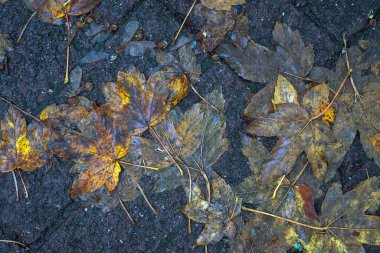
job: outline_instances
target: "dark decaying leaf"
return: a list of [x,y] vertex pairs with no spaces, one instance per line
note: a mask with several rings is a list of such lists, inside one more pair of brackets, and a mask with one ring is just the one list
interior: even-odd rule
[[102,1],[100,0],[69,0],[71,1],[63,0],[23,0],[27,7],[34,12],[37,11],[39,17],[42,21],[50,23],[55,23],[55,20],[64,17],[65,15],[74,16],[78,16],[89,12],[97,5]]
[[[370,138],[379,133],[380,126],[379,115],[380,106],[379,102],[380,82],[379,77],[372,75],[374,74],[362,75],[362,65],[357,59],[361,59],[362,55],[358,47],[353,47],[346,50],[350,61],[350,67],[352,71],[352,78],[360,96],[360,98],[354,90],[350,81],[347,81],[336,101],[336,117],[332,129],[334,135],[342,146],[342,152],[338,153],[337,160],[341,160],[349,149],[356,135],[357,130],[360,134],[360,139],[364,150],[369,158],[374,159],[377,165],[380,165],[380,155],[371,143]],[[311,77],[320,81],[327,80],[330,86],[336,90],[347,72],[346,60],[343,55],[338,61],[334,72],[320,67],[314,68],[311,73]]]
[[[226,150],[228,145],[228,140],[222,137],[225,129],[225,117],[203,102],[194,105],[182,115],[176,110],[172,111],[165,120],[155,127],[155,128],[164,141],[166,146],[170,148],[172,154],[182,159],[186,166],[199,170],[200,169],[209,172],[212,166]],[[182,180],[178,178],[178,171],[173,167],[161,170],[157,174],[158,180],[155,185],[154,189],[159,192],[175,188],[181,184]],[[150,154],[144,159],[149,162],[152,157],[161,157],[155,166],[166,164],[167,167],[171,165],[170,161],[163,150],[162,151],[157,143],[154,149],[154,154],[151,152],[144,152],[144,154]],[[217,89],[205,97],[207,101],[223,111],[224,107],[224,99],[221,89]],[[194,178],[201,176],[192,169],[191,172]],[[148,147],[151,151],[153,149]]]
[[201,0],[201,3],[207,7],[207,8],[224,11],[230,11],[232,6],[235,5],[245,4],[245,0]]
[[362,69],[366,69],[370,67],[371,71],[374,75],[378,75],[380,71],[380,42],[378,41],[370,41],[360,40],[359,43],[360,48],[364,51],[359,57],[357,60],[358,62],[358,67]]
[[216,10],[212,10],[207,8],[201,4],[197,4],[194,9],[194,15],[196,19],[205,20],[205,22],[202,27],[201,32],[204,37],[202,41],[206,51],[209,52],[213,51],[224,39],[226,34],[233,29],[235,21],[232,12],[225,12]]
[[233,237],[235,235],[230,231],[234,231],[230,226],[235,226],[232,219],[240,213],[241,203],[240,199],[236,205],[235,202],[235,195],[230,187],[217,173],[213,172],[211,181],[212,185],[212,193],[211,202],[199,199],[192,201],[183,208],[183,213],[192,220],[206,225],[197,240],[197,245],[205,245],[218,242],[225,236]]
[[[334,163],[336,150],[340,148],[340,144],[336,142],[328,125],[318,119],[309,122],[309,119],[319,114],[321,105],[328,104],[329,89],[326,84],[322,83],[307,89],[302,99],[302,106],[295,103],[284,103],[276,105],[277,112],[261,115],[256,114],[246,116],[252,119],[246,130],[255,135],[268,137],[277,136],[278,140],[270,155],[262,167],[261,175],[264,183],[273,183],[278,177],[289,173],[293,167],[297,159],[302,152],[305,152],[310,163],[314,174],[317,178],[322,179],[325,175],[329,163]],[[297,97],[295,90],[291,84],[287,83],[283,88],[288,89],[288,91],[282,89],[282,94],[292,94],[291,97]],[[279,77],[278,82],[284,82]],[[245,111],[248,112],[254,108]],[[277,84],[274,89],[277,89]]]
[[273,51],[251,40],[246,48],[238,47],[231,43],[224,43],[219,47],[217,49],[218,54],[229,64],[232,66],[239,75],[245,79],[256,82],[275,82],[279,74],[286,72],[302,77],[305,77],[310,71],[314,62],[314,54],[312,45],[305,46],[305,45],[298,31],[297,30],[293,31],[288,25],[277,22],[273,32],[273,39],[276,45],[276,51]]
[[378,177],[373,177],[359,184],[355,189],[343,194],[340,185],[336,183],[330,187],[322,204],[321,213],[319,217],[320,222],[310,218],[303,214],[303,199],[301,196],[299,186],[296,190],[295,194],[287,198],[282,208],[277,215],[308,225],[321,228],[326,227],[329,228],[319,230],[298,225],[275,218],[266,217],[262,215],[256,215],[250,220],[245,223],[242,234],[242,240],[243,246],[246,250],[253,249],[257,252],[286,252],[291,249],[295,249],[296,245],[305,252],[314,252],[318,253],[327,252],[365,252],[361,244],[380,245],[378,228],[380,224],[380,220],[378,216],[365,215],[366,210],[380,199],[379,185],[380,181]]
[[303,206],[304,211],[306,216],[307,216],[312,219],[318,220],[318,215],[314,207],[314,203],[312,189],[306,185],[304,184],[300,184],[298,187],[298,191],[302,197],[304,203]]
[[51,137],[51,131],[43,125],[38,123],[32,123],[28,127],[25,120],[21,115],[21,113],[11,106],[5,115],[5,117],[1,122],[0,157],[0,172],[9,172],[18,169],[26,171],[32,171],[42,167],[50,161],[51,157],[51,153],[47,151],[46,146]]
[[124,157],[128,153],[130,138],[125,132],[120,129],[106,112],[102,106],[94,109],[87,117],[77,124],[82,133],[67,129],[62,130],[62,134],[52,143],[51,147],[57,155],[66,160],[74,161],[81,172],[78,177],[74,180],[71,192],[72,196],[83,195],[94,191],[105,185],[109,191],[113,191],[116,187],[118,183],[121,170],[119,160]]

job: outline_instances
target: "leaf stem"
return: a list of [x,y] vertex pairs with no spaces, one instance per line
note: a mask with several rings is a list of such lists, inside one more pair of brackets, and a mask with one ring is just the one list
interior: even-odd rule
[[189,10],[178,31],[177,32],[173,41],[173,43],[175,43],[179,36],[182,30],[184,25],[188,18],[194,8],[197,1],[198,0],[194,0],[194,1]]
[[17,181],[16,176],[14,170],[10,171],[12,172],[12,174],[14,182],[16,193],[16,200],[19,201],[19,193]]
[[24,188],[25,196],[27,199],[29,196],[28,191],[26,185],[24,181],[20,170],[18,170],[18,173],[19,175]]
[[0,242],[7,243],[13,243],[19,245],[23,247],[27,250],[30,248],[27,246],[27,245],[17,241],[11,240],[0,239]]
[[204,102],[208,105],[215,110],[220,113],[222,113],[222,111],[207,101],[195,88],[192,84],[189,84],[192,89],[196,95],[198,95],[201,99]]
[[29,25],[29,24],[33,18],[37,13],[37,11],[33,13],[27,21],[24,26],[17,40],[17,44],[18,43],[20,42],[25,31]]
[[142,165],[137,164],[123,161],[121,160],[116,160],[120,163],[125,165],[137,167],[142,168],[151,169],[156,171],[160,170],[160,168],[148,166]]
[[176,160],[174,158],[170,152],[167,148],[165,144],[163,143],[161,139],[156,132],[153,127],[149,126],[149,130],[157,140],[164,149],[172,161],[175,166],[177,167],[180,172],[181,176],[184,176],[184,173],[182,169],[178,164]]

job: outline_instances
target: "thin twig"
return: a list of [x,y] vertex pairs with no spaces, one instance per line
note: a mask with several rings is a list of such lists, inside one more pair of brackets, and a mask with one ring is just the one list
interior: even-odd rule
[[157,216],[159,215],[158,211],[156,210],[150,202],[138,181],[136,179],[133,175],[130,175],[132,180],[135,184],[139,190],[143,197],[146,202],[154,214]]
[[38,122],[40,122],[40,120],[36,117],[31,114],[32,113],[27,112],[14,104],[10,101],[4,97],[2,96],[0,96],[0,99],[7,103],[16,109],[28,116],[32,118]]
[[239,201],[239,198],[236,196],[233,210],[230,216],[229,217],[227,222],[229,222],[234,218],[236,211]]
[[220,113],[222,113],[222,111],[207,101],[195,88],[192,84],[189,84],[192,89],[196,94],[197,95],[201,98],[203,102],[204,102],[208,105],[215,110]]
[[128,217],[134,226],[136,223],[129,212],[128,211],[127,209],[120,198],[118,198],[123,210],[124,210]]
[[295,77],[298,79],[307,81],[319,83],[319,81],[314,80],[310,78],[302,77],[299,76],[288,72],[281,72],[283,73],[290,76]]
[[71,31],[69,17],[66,13],[66,21],[68,36],[67,34],[67,39],[66,58],[66,67],[65,78],[64,82],[66,85],[69,81],[69,70],[70,52],[70,46],[71,40],[70,42]]
[[18,43],[21,41],[23,35],[29,24],[33,18],[37,13],[37,11],[33,13],[27,21],[22,30],[17,40],[17,44]]
[[25,196],[27,199],[29,196],[28,191],[26,185],[24,181],[21,173],[19,169],[18,171],[19,175],[24,188]]
[[14,170],[10,171],[12,172],[12,174],[14,182],[16,193],[16,198],[18,202],[19,200],[19,193],[17,181],[16,176],[14,172]]
[[260,214],[284,221],[304,227],[320,231],[331,230],[331,229],[344,230],[348,230],[371,231],[375,231],[380,230],[380,228],[364,228],[344,227],[340,227],[320,226],[316,226],[309,224],[302,223],[297,221],[293,220],[280,216],[269,213],[254,209],[248,208],[244,206],[243,205],[241,209],[247,211]]
[[174,158],[170,152],[167,148],[165,144],[163,143],[161,139],[153,128],[154,127],[149,126],[149,129],[150,131],[154,136],[160,144],[164,149],[176,167],[177,167],[180,172],[181,176],[184,176],[184,173],[182,169],[178,164],[176,160]]
[[281,185],[286,175],[283,175],[283,176],[276,187],[273,193],[272,198],[273,200],[276,196],[277,192]]
[[122,160],[118,160],[118,162],[125,165],[132,166],[136,167],[149,169],[157,171],[161,169],[160,168],[148,166],[142,165],[137,164],[123,161]]
[[175,43],[179,36],[182,30],[184,25],[188,18],[194,8],[197,1],[198,0],[194,0],[194,1],[183,21],[173,41],[173,43]]
[[0,242],[7,243],[13,243],[19,245],[23,247],[27,250],[30,248],[27,246],[27,245],[17,241],[11,240],[0,239]]

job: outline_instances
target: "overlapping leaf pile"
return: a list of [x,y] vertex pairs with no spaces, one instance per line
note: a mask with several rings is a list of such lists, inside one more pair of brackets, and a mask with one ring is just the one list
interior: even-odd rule
[[[98,105],[80,96],[74,104],[49,105],[40,114],[39,118],[28,126],[16,107],[11,107],[1,122],[0,159],[0,172],[8,172],[16,170],[32,171],[47,165],[55,155],[74,164],[70,170],[77,175],[72,186],[70,195],[108,211],[124,201],[129,201],[143,195],[151,209],[157,214],[138,182],[144,176],[154,177],[153,193],[157,193],[181,187],[189,198],[182,211],[191,220],[205,225],[196,242],[197,245],[208,245],[227,238],[232,252],[364,252],[363,244],[380,245],[379,236],[380,218],[374,215],[380,200],[380,177],[371,177],[344,194],[339,183],[330,184],[326,193],[319,187],[332,178],[358,132],[366,154],[380,166],[380,81],[379,74],[380,58],[379,43],[360,41],[358,45],[345,49],[334,70],[314,66],[314,54],[312,45],[306,46],[299,33],[285,24],[277,23],[272,34],[276,47],[272,50],[256,43],[247,34],[249,20],[241,14],[232,10],[234,5],[243,4],[246,0],[203,0],[195,9],[195,17],[199,17],[203,27],[201,45],[208,52],[216,51],[241,77],[250,81],[266,83],[265,87],[252,97],[244,113],[249,122],[246,129],[249,135],[242,136],[243,154],[248,158],[252,174],[238,185],[228,185],[224,179],[213,170],[213,166],[227,149],[229,141],[223,136],[226,128],[225,102],[221,88],[216,89],[186,110],[174,108],[187,94],[193,82],[199,80],[201,68],[188,41],[170,52],[156,51],[156,60],[162,68],[146,78],[135,66],[119,72],[116,81],[108,83],[102,88],[106,103]],[[44,21],[49,22],[70,15],[80,15],[89,11],[101,1],[30,1],[23,1]],[[270,151],[259,140],[263,137],[275,137],[276,144]],[[315,198],[324,198],[320,210],[316,210]],[[241,216],[242,211],[252,212],[254,216]],[[225,35],[230,32],[231,40],[225,40]],[[256,207],[250,209],[242,203]]]

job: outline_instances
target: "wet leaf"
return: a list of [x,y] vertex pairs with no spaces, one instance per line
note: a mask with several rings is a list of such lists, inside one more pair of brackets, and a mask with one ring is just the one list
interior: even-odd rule
[[122,125],[128,124],[128,128],[136,133],[140,133],[144,131],[149,127],[155,126],[165,118],[170,111],[173,100],[173,98],[178,99],[169,88],[171,80],[165,76],[165,72],[161,71],[155,73],[146,80],[144,75],[139,72],[136,68],[132,67],[126,72],[119,72],[116,83],[109,83],[104,87],[103,92],[108,103],[105,105],[116,120]]
[[214,50],[224,39],[226,34],[233,29],[235,22],[232,12],[226,12],[214,10],[209,9],[198,3],[194,9],[194,16],[198,19],[205,21],[201,30],[201,33],[203,37],[201,43],[205,50],[205,51],[210,52]]
[[310,218],[316,220],[318,220],[318,215],[314,207],[314,201],[312,195],[312,189],[306,185],[304,184],[300,184],[298,187],[298,191],[301,196],[302,196],[303,202],[304,202],[303,207],[305,214],[306,215]]
[[279,138],[268,159],[263,165],[261,173],[263,182],[266,183],[274,182],[276,178],[290,172],[298,157],[302,152],[306,152],[309,161],[313,170],[314,175],[318,178],[322,179],[325,175],[329,159],[333,159],[335,151],[340,145],[336,143],[331,131],[323,122],[318,119],[309,123],[310,118],[318,114],[321,103],[327,100],[329,92],[327,85],[322,83],[311,88],[304,94],[302,106],[292,103],[277,104],[278,111],[261,117],[260,115],[254,116],[247,129],[251,133],[260,136],[276,136]]
[[0,146],[1,150],[0,157],[0,172],[9,172],[18,169],[26,171],[32,171],[42,167],[48,163],[51,158],[50,154],[46,149],[46,144],[51,139],[50,131],[41,124],[33,123],[27,126],[25,119],[21,116],[20,112],[10,106],[4,118],[1,122],[1,135]]
[[247,47],[242,48],[230,43],[225,43],[218,47],[217,51],[220,56],[225,59],[228,64],[243,78],[255,82],[275,82],[279,74],[286,72],[301,77],[305,77],[310,71],[314,62],[314,56],[313,47],[310,45],[306,46],[297,30],[293,31],[288,25],[277,22],[273,32],[273,39],[276,44],[276,51],[272,51],[266,47],[251,41],[249,42]]
[[197,245],[205,245],[218,242],[225,236],[229,235],[232,236],[229,232],[231,230],[230,226],[234,226],[232,219],[240,213],[241,199],[235,204],[236,199],[230,187],[217,173],[213,172],[212,175],[212,193],[211,202],[200,199],[194,200],[187,204],[182,211],[189,218],[197,222],[206,224],[204,228],[197,240]]
[[[196,170],[211,171],[211,167],[227,149],[228,143],[227,139],[223,138],[223,134],[225,129],[225,117],[203,102],[194,105],[182,115],[175,110],[170,113],[166,119],[154,128],[162,139],[172,154],[179,158],[184,162],[186,166],[197,169],[191,171],[192,178],[203,178]],[[178,177],[178,173],[174,167],[162,170],[157,173],[158,180],[155,186],[156,191],[162,191],[172,189],[179,186],[182,182]],[[154,153],[150,152],[145,152],[147,162],[152,157],[161,157],[158,161],[158,166],[164,164],[168,167],[172,165],[170,161],[163,150],[160,150],[160,146],[156,143]],[[209,102],[223,111],[224,105],[224,98],[220,89],[214,91],[204,98]],[[184,185],[187,186],[187,179]]]
[[272,102],[274,106],[278,104],[287,103],[294,103],[299,105],[297,92],[293,86],[284,76],[280,75],[279,74],[275,88],[274,94],[274,98]]
[[232,6],[235,5],[245,4],[245,0],[201,0],[202,4],[206,6],[208,8],[218,10],[226,11],[230,11]]
[[[253,249],[259,252],[285,252],[291,249],[299,248],[306,252],[365,252],[361,244],[379,245],[379,231],[377,230],[380,221],[377,216],[366,215],[365,213],[368,208],[375,203],[378,203],[380,197],[379,186],[380,181],[378,177],[373,177],[359,184],[355,189],[343,194],[340,185],[336,183],[330,187],[322,204],[321,213],[319,217],[320,222],[310,218],[303,214],[304,198],[300,196],[302,191],[299,186],[292,196],[287,197],[282,209],[276,214],[280,217],[287,218],[299,223],[296,224],[285,221],[280,218],[273,218],[258,214],[245,223],[242,235],[243,239],[243,245],[245,249]],[[304,223],[307,227],[298,224]]]
[[62,135],[52,143],[52,148],[56,154],[66,160],[74,161],[81,172],[78,177],[74,180],[72,187],[71,194],[73,196],[83,195],[94,191],[105,185],[109,191],[113,191],[116,187],[118,183],[121,170],[120,159],[127,155],[129,147],[130,137],[123,132],[107,114],[101,106],[90,112],[86,118],[82,119],[85,123],[83,124],[78,123],[81,133],[72,130],[64,129]]
[[359,57],[357,60],[358,62],[358,67],[362,69],[366,69],[370,67],[371,71],[374,75],[378,75],[380,71],[380,43],[375,41],[374,42],[370,41],[360,40],[359,43],[360,48],[364,51]]
[[33,11],[37,11],[39,17],[42,21],[50,23],[54,23],[54,19],[60,19],[66,15],[73,16],[78,16],[89,12],[97,5],[102,1],[100,0],[68,0],[70,1],[64,0],[24,0],[24,3]]

